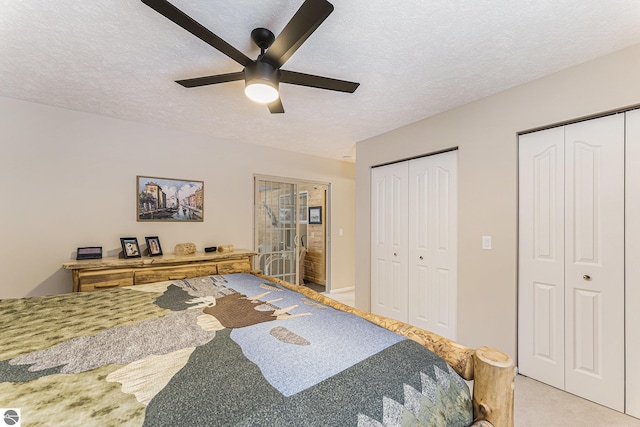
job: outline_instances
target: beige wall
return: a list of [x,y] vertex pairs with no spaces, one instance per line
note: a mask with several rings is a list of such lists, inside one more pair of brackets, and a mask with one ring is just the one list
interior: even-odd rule
[[[355,217],[354,212],[355,164],[276,150],[250,144],[230,143],[205,136],[176,131],[23,101],[0,97],[0,179],[3,194],[0,211],[0,298],[18,297],[66,292],[71,290],[71,273],[61,269],[61,264],[69,259],[78,246],[100,245],[112,256],[118,253],[122,236],[136,236],[141,243],[145,236],[158,235],[165,252],[172,251],[177,242],[194,242],[200,250],[207,245],[232,244],[239,248],[253,248],[253,173],[332,183],[332,225],[345,230],[345,235],[332,239],[331,277],[333,288],[354,286]],[[140,223],[136,221],[136,175],[142,175],[201,180],[205,182],[205,219],[203,223]]]
[[326,285],[326,235],[327,223],[325,218],[326,212],[326,185],[300,185],[299,190],[308,192],[308,197],[307,202],[308,208],[313,207],[320,206],[322,211],[322,224],[312,224],[308,223],[306,227],[306,242],[307,252],[304,259],[304,277],[305,282],[310,282],[322,285]]
[[[459,186],[458,325],[458,341],[472,347],[490,345],[516,355],[517,258],[517,132],[640,104],[640,44],[621,51],[421,121],[357,144],[356,201],[356,303],[359,308],[369,309],[370,291],[370,166],[459,146],[458,165]],[[493,250],[481,250],[482,235],[493,235]]]

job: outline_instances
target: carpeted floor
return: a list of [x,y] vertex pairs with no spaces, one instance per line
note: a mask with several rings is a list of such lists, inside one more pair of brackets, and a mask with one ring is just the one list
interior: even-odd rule
[[537,427],[542,426],[551,427],[556,426],[561,427],[573,426],[640,427],[640,420],[626,415],[560,390],[524,376],[517,375],[515,385],[515,396],[514,409],[515,427]]
[[320,293],[325,292],[326,288],[325,285],[322,285],[310,282],[305,282],[304,286],[308,287]]

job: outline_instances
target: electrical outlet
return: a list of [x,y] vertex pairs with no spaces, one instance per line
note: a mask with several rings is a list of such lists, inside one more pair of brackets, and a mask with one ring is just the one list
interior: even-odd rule
[[493,249],[492,248],[492,237],[490,236],[482,236],[482,249],[487,250]]

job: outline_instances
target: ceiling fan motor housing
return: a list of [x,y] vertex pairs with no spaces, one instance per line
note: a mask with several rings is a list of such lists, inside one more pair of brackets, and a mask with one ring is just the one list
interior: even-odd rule
[[245,76],[245,93],[252,99],[257,102],[264,103],[271,102],[279,97],[279,90],[280,70],[272,65],[258,60],[247,65],[244,70]]
[[280,77],[280,70],[269,63],[258,61],[248,64],[245,68],[245,81],[246,85],[258,83],[268,84],[276,89],[278,89]]

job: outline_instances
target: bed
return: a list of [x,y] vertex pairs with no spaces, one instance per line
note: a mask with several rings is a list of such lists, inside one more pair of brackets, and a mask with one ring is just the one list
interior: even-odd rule
[[[474,350],[417,328],[352,308],[310,290],[258,274],[238,273],[211,275],[103,290],[0,301],[0,407],[19,409],[22,426],[56,425],[101,426],[398,426],[403,425],[513,426],[513,363],[507,354],[485,347]],[[472,395],[465,380],[474,380]]]

